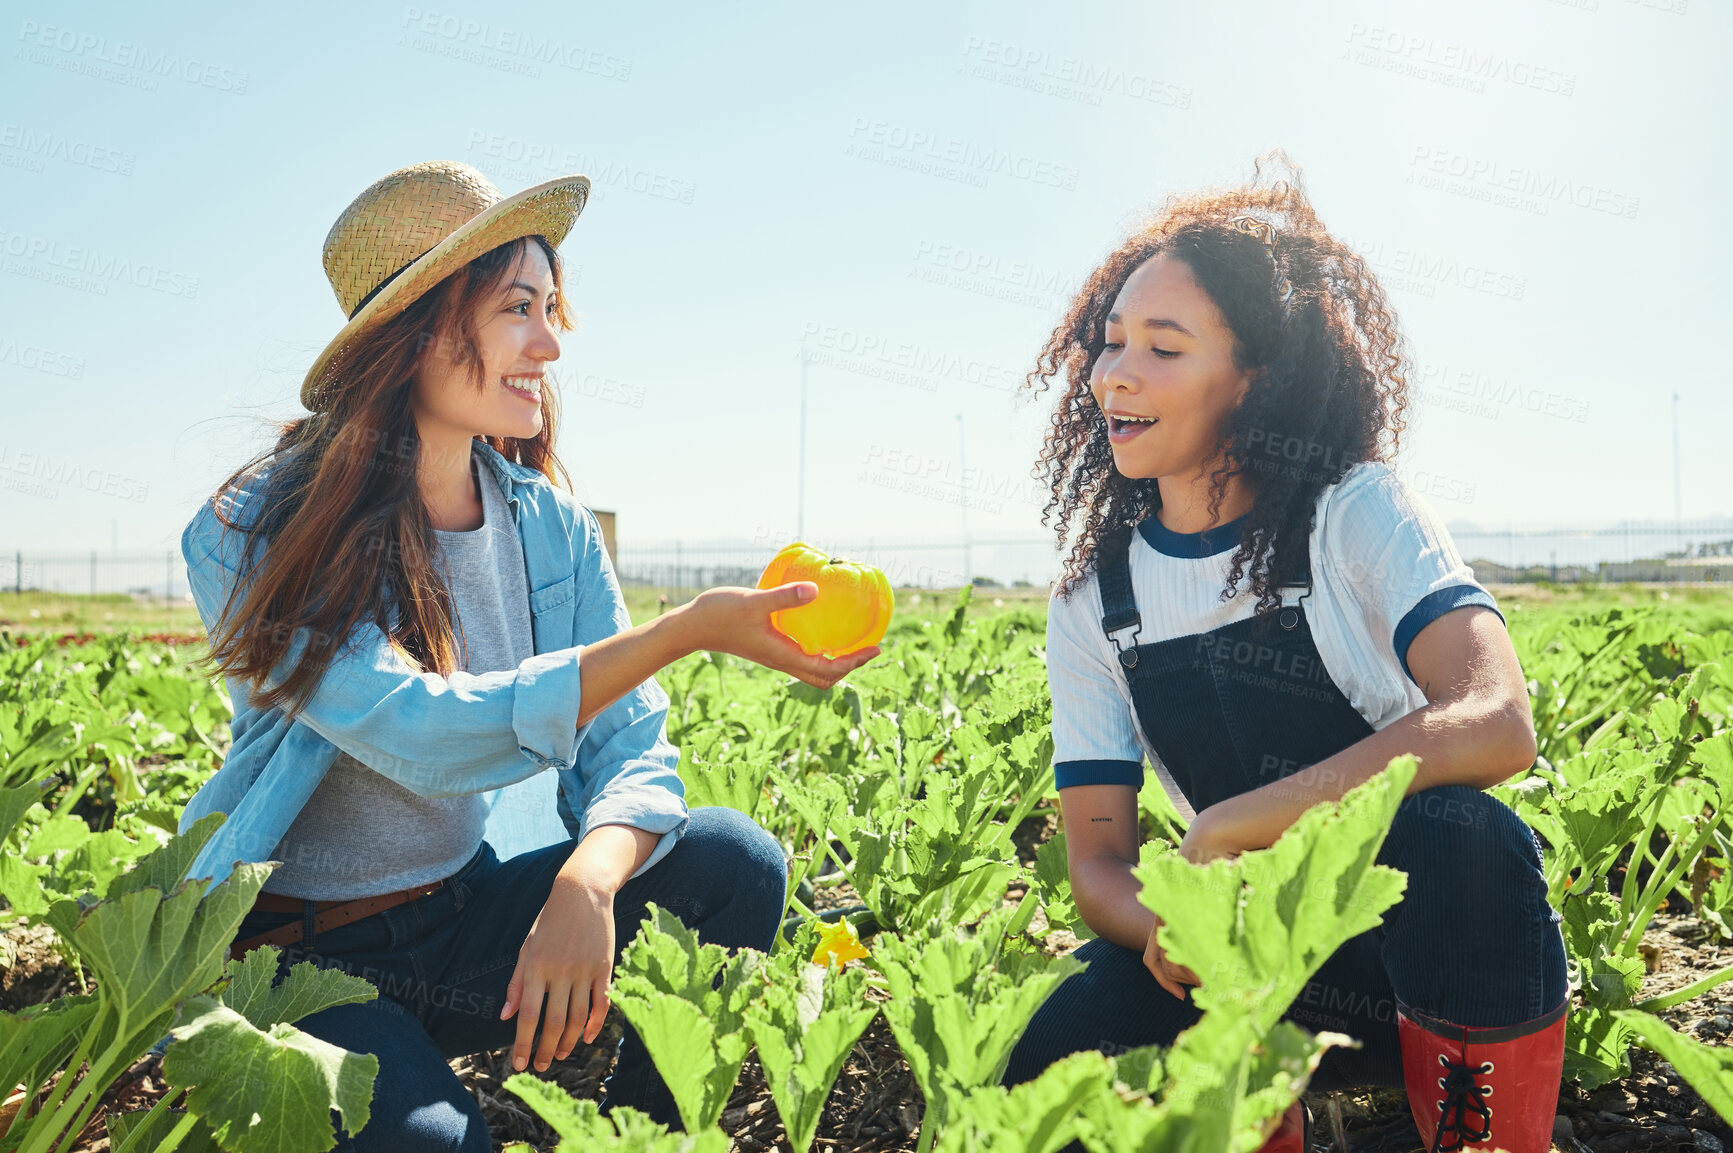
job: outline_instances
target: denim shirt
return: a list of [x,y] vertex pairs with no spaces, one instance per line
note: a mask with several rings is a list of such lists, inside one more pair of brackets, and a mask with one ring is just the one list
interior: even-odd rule
[[[661,835],[636,877],[665,856],[687,825],[678,751],[665,737],[668,697],[653,677],[578,727],[583,647],[632,627],[595,516],[535,470],[510,462],[480,440],[471,449],[504,490],[524,552],[535,653],[513,670],[443,676],[412,671],[375,623],[364,620],[332,661],[306,707],[292,722],[281,709],[256,707],[247,681],[228,678],[233,742],[223,764],[184,808],[180,828],[217,810],[228,818],[194,860],[189,875],[222,881],[239,861],[266,861],[341,750],[422,797],[485,793],[489,808],[485,836],[502,860],[616,823]],[[207,502],[181,537],[192,593],[207,630],[213,631],[242,567],[243,533],[225,529]],[[265,491],[268,464],[219,496],[229,520],[253,523],[241,513],[250,498]],[[310,640],[304,626],[291,635],[289,651],[267,683],[278,684]]]

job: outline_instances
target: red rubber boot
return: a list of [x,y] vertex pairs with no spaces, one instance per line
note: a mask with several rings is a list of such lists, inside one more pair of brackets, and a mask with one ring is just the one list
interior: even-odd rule
[[1283,1116],[1278,1126],[1256,1153],[1307,1153],[1310,1142],[1310,1115],[1303,1102],[1296,1100]]
[[1514,1153],[1549,1153],[1562,1075],[1567,999],[1554,1010],[1528,1022],[1506,1027],[1477,1028],[1457,1025],[1424,1016],[1399,1004],[1397,1018],[1405,1085],[1410,1107],[1428,1153],[1499,1149]]

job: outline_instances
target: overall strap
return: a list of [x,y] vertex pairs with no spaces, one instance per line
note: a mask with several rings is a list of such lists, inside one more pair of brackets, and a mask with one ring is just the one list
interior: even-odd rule
[[1282,606],[1277,616],[1278,623],[1284,631],[1291,631],[1299,625],[1301,604],[1311,594],[1311,575],[1309,547],[1301,557],[1302,563],[1300,571],[1278,590]]
[[1112,634],[1127,628],[1134,629],[1133,640],[1142,623],[1136,606],[1130,567],[1130,550],[1132,542],[1132,529],[1119,528],[1109,533],[1097,543],[1097,575],[1103,610],[1102,627],[1118,648],[1118,642]]

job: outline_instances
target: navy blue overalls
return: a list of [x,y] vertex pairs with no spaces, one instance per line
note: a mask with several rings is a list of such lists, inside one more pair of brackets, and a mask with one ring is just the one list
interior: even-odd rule
[[[1284,1016],[1311,1031],[1336,1030],[1363,1040],[1362,1049],[1328,1051],[1312,1083],[1317,1089],[1404,1085],[1395,1014],[1396,1003],[1463,1025],[1502,1026],[1531,1020],[1559,1005],[1566,992],[1565,958],[1556,915],[1548,904],[1539,843],[1531,829],[1504,803],[1469,785],[1449,785],[1418,791],[1403,800],[1377,860],[1409,874],[1405,898],[1384,914],[1384,924],[1350,940],[1325,963]],[[1374,732],[1333,681],[1314,642],[1305,607],[1311,584],[1309,566],[1296,586],[1282,590],[1282,607],[1203,633],[1137,644],[1141,620],[1132,591],[1129,532],[1105,540],[1098,555],[1103,627],[1116,647],[1142,731],[1195,811],[1268,784],[1343,750]],[[1167,1045],[1201,1015],[1189,999],[1181,1001],[1162,988],[1143,964],[1142,953],[1096,938],[1076,950],[1089,969],[1067,980],[1042,1007],[1013,1054],[1004,1080],[1009,1085],[1033,1078],[1058,1057],[1089,1047],[1112,1053],[1147,1044]]]

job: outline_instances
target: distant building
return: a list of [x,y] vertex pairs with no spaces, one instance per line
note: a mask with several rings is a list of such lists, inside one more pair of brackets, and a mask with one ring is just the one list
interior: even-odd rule
[[1552,581],[1572,583],[1600,579],[1595,570],[1581,565],[1546,565],[1510,566],[1482,558],[1468,561],[1476,580],[1484,584],[1507,584]]
[[604,546],[611,565],[617,567],[617,558],[615,548],[615,537],[616,515],[613,511],[605,511],[592,509],[602,531]]
[[1642,582],[1681,582],[1726,583],[1733,582],[1733,556],[1717,555],[1638,560],[1629,562],[1607,562],[1600,565],[1599,580],[1616,583],[1629,581]]

